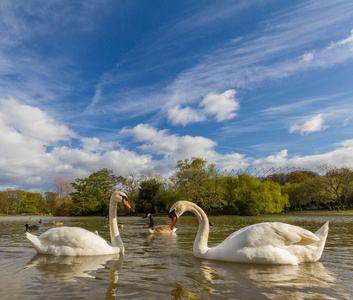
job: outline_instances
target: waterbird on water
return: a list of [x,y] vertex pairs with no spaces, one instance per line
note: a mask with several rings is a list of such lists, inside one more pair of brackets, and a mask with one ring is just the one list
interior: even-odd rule
[[272,222],[260,223],[248,226],[233,233],[229,236],[221,243],[214,247],[208,248],[209,224],[207,216],[201,208],[192,202],[186,201],[178,201],[171,207],[169,215],[171,219],[171,228],[173,228],[178,218],[185,212],[189,211],[196,215],[199,222],[199,226],[193,247],[193,252],[194,256],[207,259],[224,261],[248,263],[275,264],[288,264],[295,265],[306,262],[314,262],[320,259],[324,248],[328,233],[329,227],[327,222],[317,231],[314,233],[300,227],[278,222]]
[[131,208],[127,200],[127,197],[125,193],[119,191],[113,193],[110,199],[110,204],[109,213],[111,244],[99,235],[79,227],[58,227],[52,228],[42,234],[38,237],[26,231],[26,236],[38,253],[45,254],[49,254],[59,256],[81,256],[102,255],[124,253],[124,245],[119,232],[117,222],[117,203],[121,202],[129,208]]
[[52,222],[52,226],[62,226],[63,224],[63,222],[56,222],[54,219]]
[[177,228],[178,227],[174,227],[172,230],[170,225],[158,225],[154,226],[154,221],[153,216],[151,213],[147,213],[143,218],[149,218],[150,220],[148,231],[151,234],[172,234],[176,232]]
[[38,226],[36,225],[31,225],[25,224],[24,226],[26,229],[26,231],[31,230],[38,230]]

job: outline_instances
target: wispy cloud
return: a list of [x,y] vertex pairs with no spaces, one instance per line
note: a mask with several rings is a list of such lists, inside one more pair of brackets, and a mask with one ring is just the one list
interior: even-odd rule
[[[172,56],[168,55],[177,44],[184,47],[202,32],[211,28],[214,23],[221,24],[223,19],[236,16],[244,6],[252,6],[252,2],[228,6],[215,7],[211,5],[197,11],[196,15],[191,13],[180,19],[172,19],[167,25],[154,32],[117,62],[117,67],[107,71],[96,85],[102,87],[102,101],[95,112],[108,114],[116,111],[116,104],[119,103],[119,109],[133,117],[154,112],[162,111],[168,118],[168,111],[177,107],[190,107],[211,93],[221,93],[231,87],[235,89],[251,89],[268,80],[276,80],[289,77],[305,71],[331,67],[353,57],[350,41],[350,37],[345,37],[343,31],[339,31],[341,36],[334,30],[353,16],[353,5],[348,1],[333,4],[329,1],[314,2],[309,1],[284,12],[279,12],[264,23],[263,30],[256,35],[237,37],[235,43],[233,38],[196,53],[190,52],[186,60],[192,60],[192,67],[180,68],[179,65],[184,65],[179,56],[174,62]],[[135,82],[140,82],[141,75],[161,76],[159,83],[135,86]],[[168,70],[169,77],[163,76],[162,71]],[[128,66],[136,66],[133,72]],[[94,103],[97,95],[91,99]],[[332,48],[332,43],[337,46]]]
[[299,131],[301,135],[302,134],[314,132],[319,132],[329,127],[324,125],[324,118],[323,114],[319,114],[307,120],[302,124],[301,125],[295,124],[290,127],[289,132],[292,133]]

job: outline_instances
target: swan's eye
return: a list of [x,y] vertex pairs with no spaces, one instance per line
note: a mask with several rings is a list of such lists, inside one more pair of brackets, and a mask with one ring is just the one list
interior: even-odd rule
[[176,214],[175,209],[169,213],[169,218],[177,217]]

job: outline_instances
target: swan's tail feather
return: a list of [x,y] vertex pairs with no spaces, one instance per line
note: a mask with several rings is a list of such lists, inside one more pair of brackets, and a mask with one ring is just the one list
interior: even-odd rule
[[316,235],[320,237],[325,237],[326,240],[326,238],[328,233],[329,227],[329,221],[327,221],[319,230],[315,232]]
[[27,238],[36,250],[38,253],[40,250],[40,245],[41,245],[40,241],[37,236],[34,235],[28,232],[25,233]]
[[319,240],[321,241],[317,242],[317,247],[318,249],[316,253],[316,257],[314,261],[318,260],[321,258],[325,245],[329,229],[329,221],[327,221],[319,230],[314,233],[321,239]]

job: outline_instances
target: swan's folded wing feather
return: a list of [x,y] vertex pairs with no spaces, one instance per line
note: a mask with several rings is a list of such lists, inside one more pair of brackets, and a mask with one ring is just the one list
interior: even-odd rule
[[278,222],[267,223],[261,223],[248,226],[233,233],[223,242],[225,244],[230,243],[234,244],[237,248],[246,247],[260,247],[266,245],[278,246],[285,245],[307,245],[319,241],[319,238],[313,233],[300,227]]
[[87,245],[94,245],[97,241],[102,242],[101,240],[105,241],[102,237],[91,232],[87,230],[77,227],[62,227],[58,228],[53,228],[45,232],[39,236],[39,240],[45,243],[49,243],[54,244],[58,246],[67,246],[75,248],[83,248]]
[[312,244],[319,241],[320,239],[313,233],[303,228],[296,226],[288,224],[275,222],[271,224],[271,228],[277,239],[282,240],[285,245],[307,245]]

